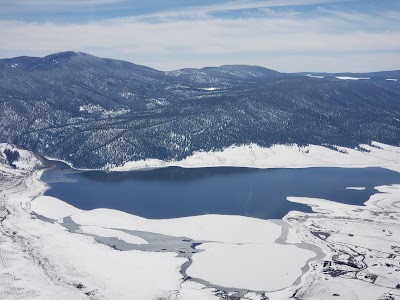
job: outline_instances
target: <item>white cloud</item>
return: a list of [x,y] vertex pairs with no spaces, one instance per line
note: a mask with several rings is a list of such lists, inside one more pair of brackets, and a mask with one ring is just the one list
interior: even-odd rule
[[[366,15],[354,12],[353,17],[347,12],[334,11],[309,18],[294,14],[286,14],[270,17],[271,11],[267,11],[265,17],[219,18],[205,14],[198,18],[168,19],[149,20],[137,18],[125,18],[79,24],[34,23],[11,21],[0,21],[0,38],[4,41],[0,46],[0,56],[33,55],[43,55],[58,51],[73,50],[88,52],[97,55],[123,59],[165,70],[186,67],[194,67],[232,63],[256,64],[284,71],[316,70],[321,71],[368,71],[388,69],[400,69],[400,29],[393,25],[393,14],[387,18],[383,15]],[[386,29],[382,30],[371,30],[371,24]]]
[[21,9],[25,6],[46,6],[52,8],[56,6],[78,6],[97,5],[108,4],[122,2],[125,0],[2,0],[2,5],[6,6],[9,5],[18,5]]
[[[168,19],[178,17],[208,16],[211,14],[232,11],[240,11],[254,9],[264,9],[278,7],[288,7],[312,5],[318,4],[342,2],[350,1],[352,0],[266,0],[262,1],[258,0],[248,0],[244,1],[241,0],[237,1],[229,1],[224,3],[207,5],[203,5],[179,8],[143,15],[137,16],[133,18],[139,20],[155,18],[160,19]],[[272,13],[270,9],[268,13]]]
[[340,2],[344,2],[346,0],[266,0],[262,1],[256,0],[248,0],[244,1],[231,1],[219,4],[208,5],[202,6],[193,7],[189,9],[184,9],[180,12],[184,12],[189,10],[194,11],[200,11],[209,13],[213,12],[232,11],[237,10],[252,9],[274,7],[297,6],[312,5],[326,3]]

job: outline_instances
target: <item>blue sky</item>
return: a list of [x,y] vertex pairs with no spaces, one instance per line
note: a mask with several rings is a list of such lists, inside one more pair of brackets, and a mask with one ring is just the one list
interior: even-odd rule
[[0,0],[0,57],[12,57],[22,55],[42,56],[59,51],[73,50],[87,52],[95,55],[121,59],[163,70],[171,70],[186,67],[198,67],[227,64],[246,64],[259,65],[287,72],[306,71],[327,71],[331,72],[350,71],[357,72],[400,69],[400,0],[252,0],[242,1],[156,0],[138,1],[116,0]]

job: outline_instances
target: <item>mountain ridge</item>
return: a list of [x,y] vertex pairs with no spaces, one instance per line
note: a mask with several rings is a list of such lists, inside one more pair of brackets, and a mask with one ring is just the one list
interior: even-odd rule
[[36,56],[20,56],[5,58],[0,58],[0,63],[6,61],[13,61],[21,59],[37,59],[35,60],[56,58],[62,56],[74,56],[81,55],[98,59],[107,60],[117,61],[126,63],[131,64],[137,66],[141,66],[157,71],[165,73],[169,73],[184,70],[197,70],[212,69],[228,67],[250,67],[259,68],[283,74],[305,75],[308,74],[332,75],[351,74],[355,75],[364,74],[396,73],[400,73],[400,70],[384,70],[378,71],[356,72],[345,71],[339,72],[330,72],[312,71],[290,72],[282,72],[258,65],[246,64],[227,64],[216,66],[207,66],[198,68],[188,67],[167,71],[163,71],[153,68],[127,61],[121,60],[122,59],[105,58],[90,54],[85,52],[68,50],[70,51],[65,51],[53,53],[42,57]]
[[26,148],[42,155],[68,161],[79,167],[98,168],[108,164],[120,165],[127,161],[155,158],[165,160],[181,159],[199,151],[220,150],[233,145],[257,144],[266,148],[275,144],[324,145],[334,145],[352,147],[376,141],[391,145],[400,145],[400,83],[381,76],[369,76],[370,80],[341,80],[332,75],[321,78],[314,78],[294,73],[287,74],[256,66],[230,65],[165,72],[123,61],[99,58],[92,55],[68,51],[39,58],[22,57],[0,61],[0,101],[1,125],[0,142],[9,142]]

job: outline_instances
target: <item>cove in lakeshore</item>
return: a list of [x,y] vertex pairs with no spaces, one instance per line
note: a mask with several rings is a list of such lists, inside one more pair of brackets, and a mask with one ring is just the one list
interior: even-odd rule
[[[371,195],[378,193],[374,186],[400,184],[400,173],[381,168],[312,168],[290,169],[261,169],[230,167],[218,167],[189,169],[172,167],[143,171],[119,172],[87,171],[75,171],[65,164],[57,162],[55,168],[46,171],[41,178],[52,187],[44,194],[58,198],[80,209],[87,210],[102,208],[114,209],[151,219],[163,219],[210,214],[238,215],[266,219],[280,219],[292,210],[311,212],[310,206],[286,201],[287,196],[318,198],[355,205],[363,205]],[[347,187],[364,187],[364,190],[345,189]]]

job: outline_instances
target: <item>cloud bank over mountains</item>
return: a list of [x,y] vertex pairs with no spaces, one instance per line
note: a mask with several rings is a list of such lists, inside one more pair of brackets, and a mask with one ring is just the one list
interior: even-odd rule
[[286,72],[307,71],[326,71],[333,72],[348,71],[361,72],[394,69],[400,69],[400,29],[395,25],[400,23],[400,5],[389,1],[338,1],[310,0],[232,1],[204,2],[188,1],[185,6],[176,1],[169,0],[170,7],[161,7],[150,1],[148,5],[136,6],[124,0],[54,1],[52,5],[46,0],[25,1],[27,5],[17,6],[6,0],[5,11],[0,14],[0,36],[4,42],[0,47],[0,57],[27,55],[41,56],[58,51],[75,50],[126,60],[164,70],[170,70],[187,67],[198,67],[227,64],[256,64]]

